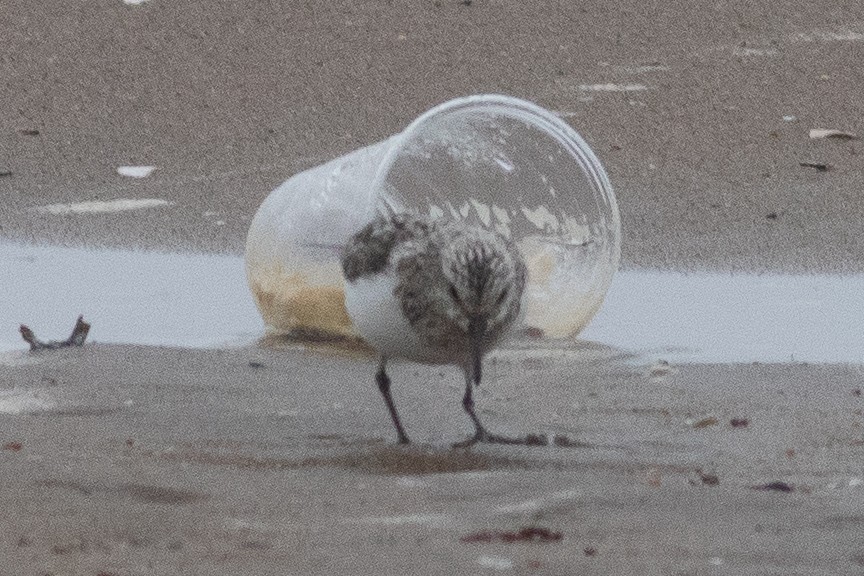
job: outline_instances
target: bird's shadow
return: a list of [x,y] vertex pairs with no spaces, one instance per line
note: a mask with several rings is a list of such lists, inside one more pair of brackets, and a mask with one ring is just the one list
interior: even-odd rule
[[501,444],[479,443],[467,448],[461,448],[444,445],[421,443],[402,444],[381,440],[372,441],[332,435],[318,438],[334,447],[341,446],[341,450],[330,458],[330,465],[358,470],[367,473],[379,475],[419,475],[521,469],[536,469],[546,458],[540,453],[559,448],[592,448],[589,444],[569,441],[566,445],[558,441],[547,445],[547,450],[538,449],[536,444]]

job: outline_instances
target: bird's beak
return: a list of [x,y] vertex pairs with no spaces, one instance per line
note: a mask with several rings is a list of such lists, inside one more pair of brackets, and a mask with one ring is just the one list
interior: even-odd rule
[[468,331],[470,351],[470,358],[472,373],[472,380],[475,386],[479,387],[482,375],[483,342],[487,326],[487,319],[483,316],[473,316],[469,322]]

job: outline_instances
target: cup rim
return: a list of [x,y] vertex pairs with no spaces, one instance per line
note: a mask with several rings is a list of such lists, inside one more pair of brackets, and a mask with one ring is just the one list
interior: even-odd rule
[[454,98],[433,107],[416,118],[403,130],[392,138],[392,142],[377,168],[373,182],[373,189],[381,189],[405,143],[427,123],[444,115],[460,112],[474,108],[499,108],[505,115],[519,118],[542,130],[558,141],[579,164],[581,169],[594,187],[595,195],[606,204],[614,233],[612,251],[609,255],[613,269],[617,269],[620,262],[621,239],[621,225],[620,214],[614,190],[605,169],[597,156],[581,135],[565,121],[553,113],[532,102],[505,94],[487,93]]

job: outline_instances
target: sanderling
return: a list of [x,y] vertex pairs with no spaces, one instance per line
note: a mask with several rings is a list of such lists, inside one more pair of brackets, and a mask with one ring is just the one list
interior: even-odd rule
[[480,385],[482,358],[513,326],[518,316],[526,280],[526,267],[514,243],[496,232],[462,222],[437,220],[406,214],[397,214],[387,217],[378,217],[353,236],[342,255],[342,268],[346,280],[345,297],[347,310],[359,334],[381,354],[376,381],[392,418],[400,444],[409,442],[392,399],[386,365],[389,358],[398,357],[429,364],[452,364],[461,367],[465,376],[464,408],[476,428],[474,435],[456,446],[467,446],[478,442],[525,443],[487,432],[475,413],[472,388]]

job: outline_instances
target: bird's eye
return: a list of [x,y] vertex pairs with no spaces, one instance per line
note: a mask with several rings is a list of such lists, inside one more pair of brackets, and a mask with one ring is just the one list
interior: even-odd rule
[[461,299],[454,285],[450,283],[449,288],[449,293],[454,302],[459,303],[461,302]]

